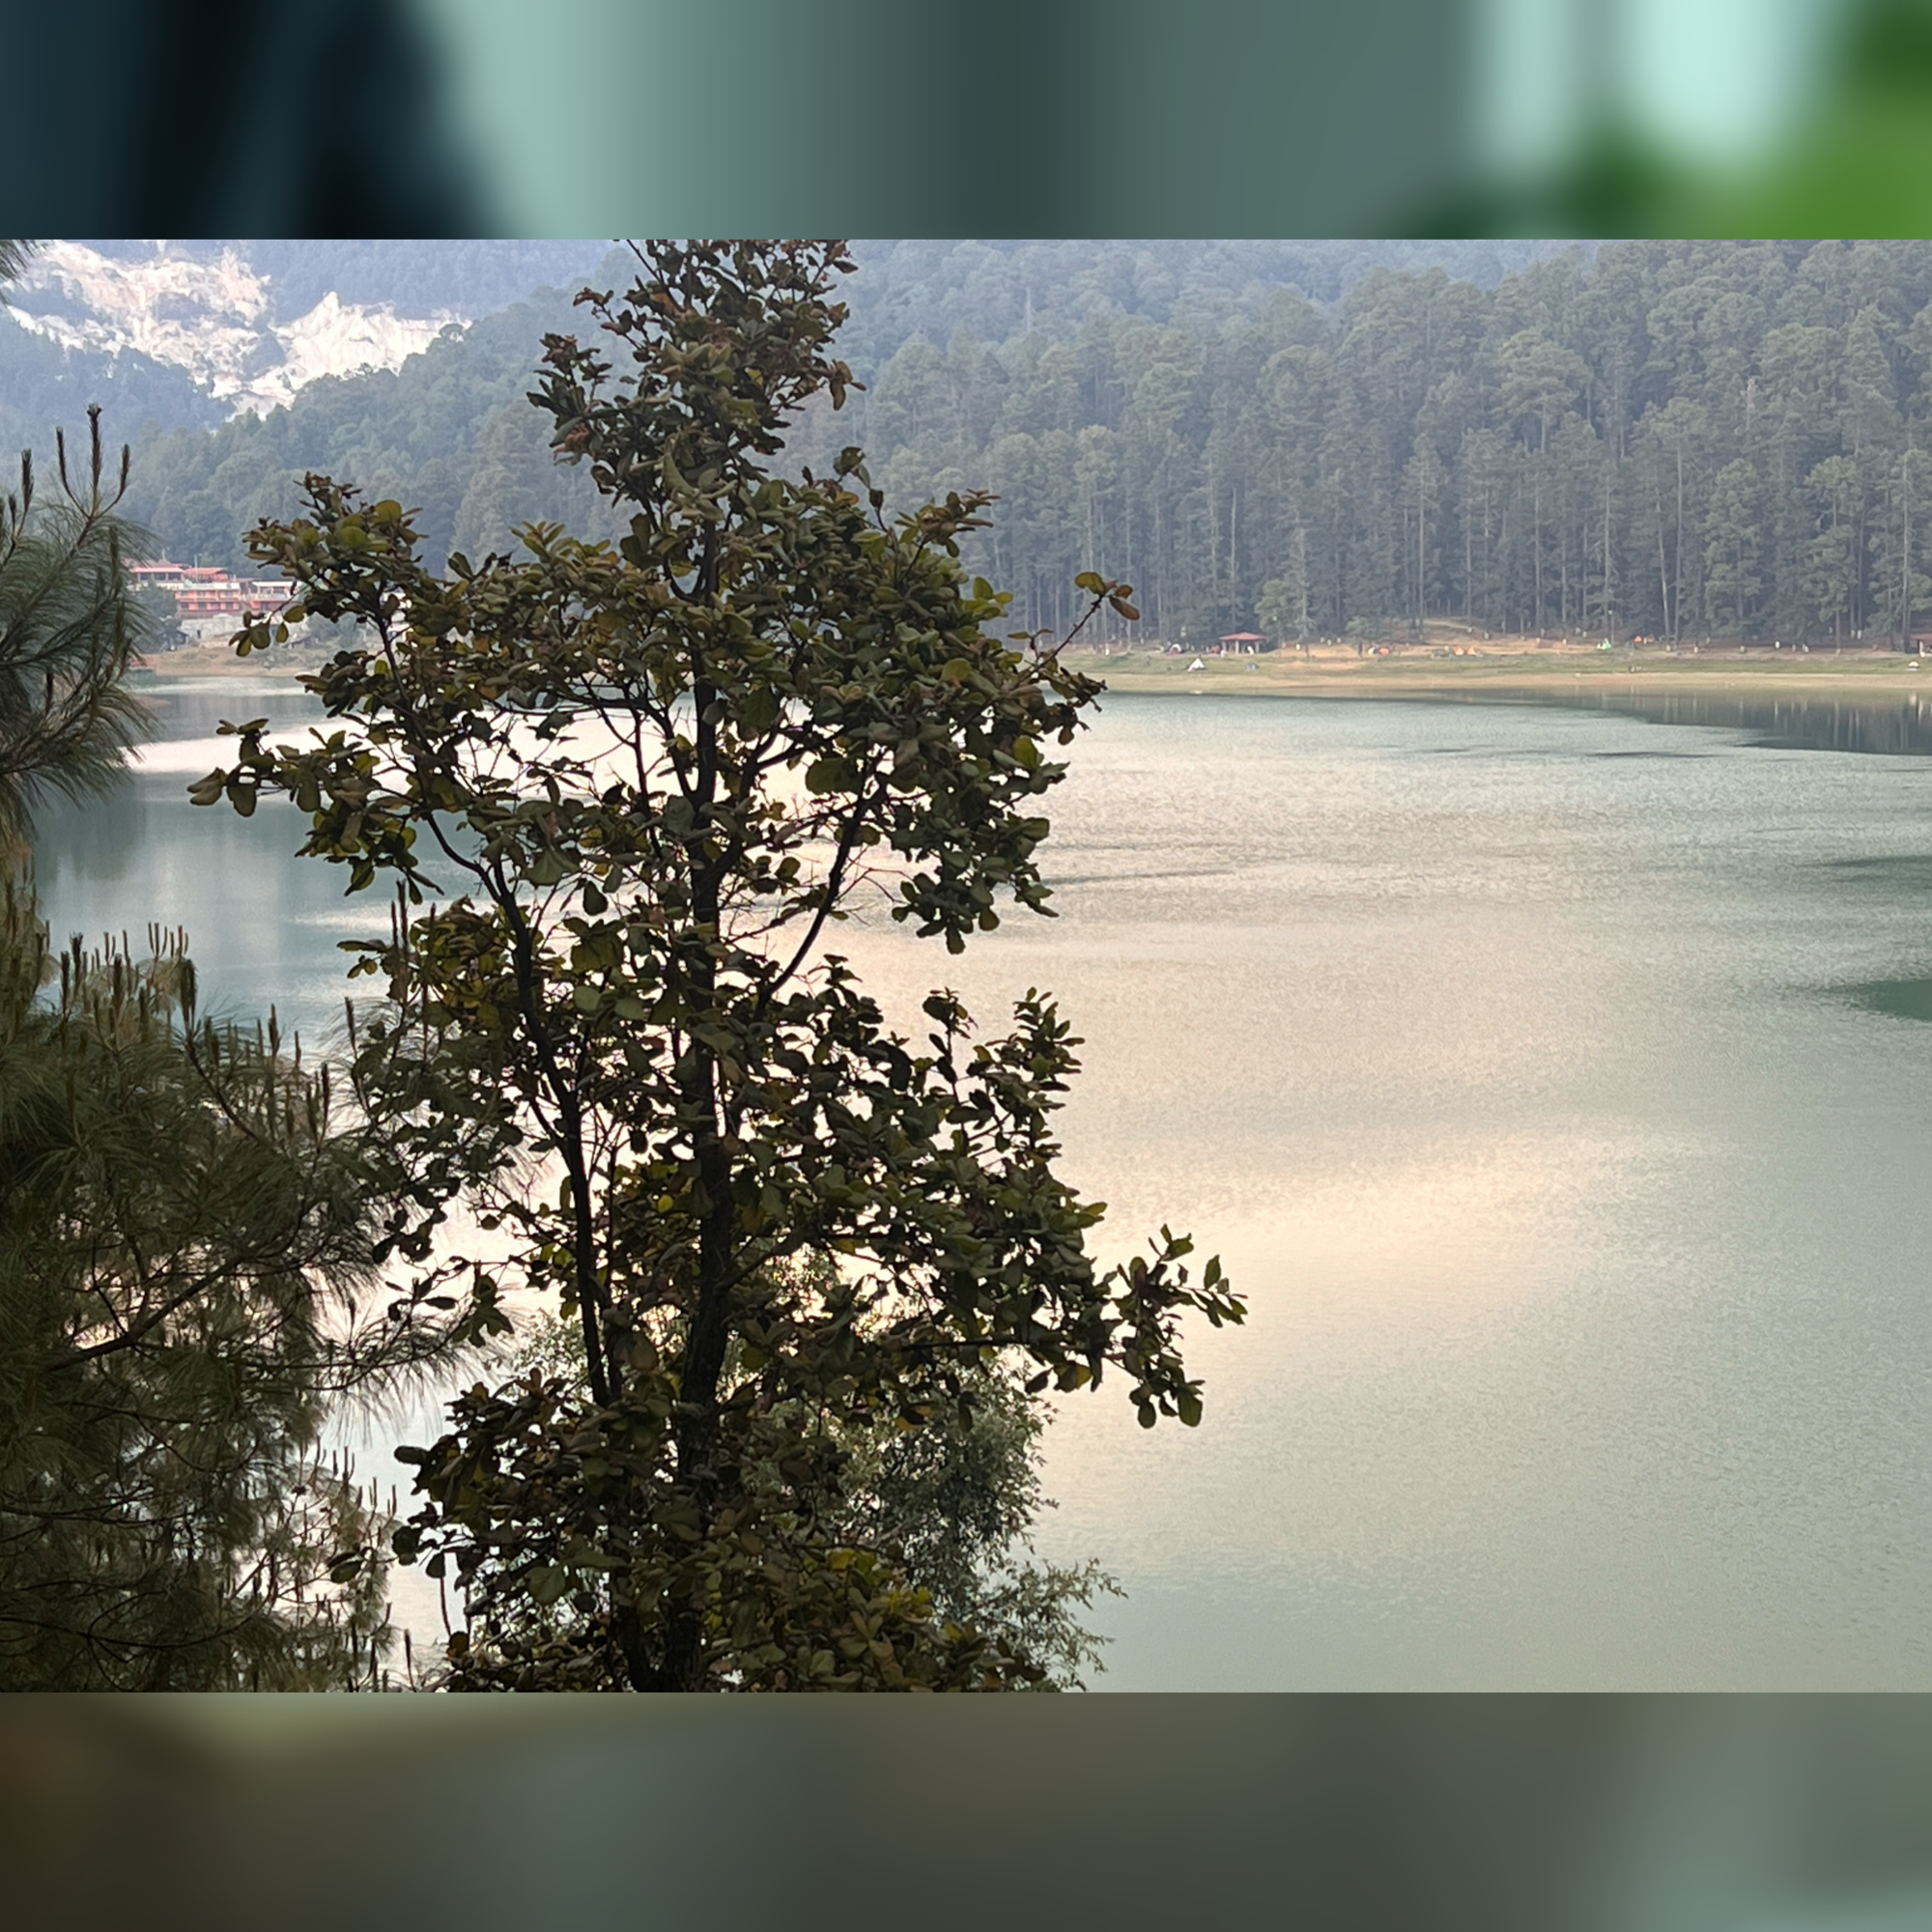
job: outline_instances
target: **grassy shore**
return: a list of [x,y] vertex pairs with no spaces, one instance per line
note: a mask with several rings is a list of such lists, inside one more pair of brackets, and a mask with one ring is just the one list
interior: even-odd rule
[[[1565,686],[1577,691],[1748,693],[1775,689],[1822,696],[1885,698],[1932,688],[1932,667],[1893,650],[1800,651],[1753,645],[1741,654],[1734,645],[1676,656],[1654,650],[1602,652],[1591,646],[1497,641],[1462,656],[1443,656],[1425,646],[1405,647],[1385,657],[1356,654],[1352,645],[1322,645],[1304,653],[1289,647],[1259,656],[1195,659],[1151,651],[1076,652],[1072,662],[1118,692],[1179,695],[1200,693],[1374,697],[1534,691],[1547,696]],[[291,680],[321,666],[328,652],[277,649],[242,659],[224,642],[157,653],[141,667],[158,682],[215,677]]]
[[1591,646],[1498,643],[1468,655],[1444,657],[1425,647],[1407,647],[1385,656],[1357,656],[1352,645],[1317,647],[1305,655],[1290,647],[1260,656],[1194,659],[1152,652],[1079,653],[1074,662],[1117,692],[1178,695],[1203,693],[1346,697],[1536,693],[1548,697],[1566,686],[1573,691],[1757,693],[1773,690],[1797,695],[1882,699],[1932,689],[1932,665],[1892,651],[1846,651],[1720,647],[1677,656],[1655,650],[1603,652]]

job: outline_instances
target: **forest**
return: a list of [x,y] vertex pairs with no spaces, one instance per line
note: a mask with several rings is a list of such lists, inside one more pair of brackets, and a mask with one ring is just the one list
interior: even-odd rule
[[[1136,584],[1141,620],[1107,635],[1195,641],[1251,627],[1275,639],[1400,635],[1431,617],[1498,632],[1900,641],[1932,613],[1932,242],[1610,242],[1564,248],[1475,243],[1344,251],[1346,244],[897,243],[864,246],[844,292],[858,392],[837,415],[821,400],[793,428],[791,463],[823,470],[853,442],[895,506],[978,487],[998,494],[990,526],[970,538],[973,563],[1015,594],[1014,614],[1033,627],[1070,623],[1078,572],[1096,568]],[[566,292],[545,292],[444,339],[396,372],[318,382],[273,416],[152,437],[137,451],[129,507],[177,557],[239,563],[243,532],[260,517],[287,514],[302,470],[321,468],[415,506],[431,562],[503,547],[532,518],[611,535],[588,478],[555,464],[526,397],[544,332],[582,328]]]

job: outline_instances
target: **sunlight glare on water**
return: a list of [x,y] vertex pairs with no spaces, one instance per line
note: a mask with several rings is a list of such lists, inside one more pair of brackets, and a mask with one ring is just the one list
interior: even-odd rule
[[[1100,1614],[1116,1640],[1105,1688],[1925,1688],[1932,1685],[1932,1029],[1872,989],[1932,977],[1932,763],[1751,744],[1747,730],[1557,709],[1292,699],[1111,697],[1052,803],[1056,921],[1017,918],[956,959],[870,915],[835,937],[910,1033],[928,986],[954,983],[987,1029],[1029,985],[1052,989],[1088,1045],[1064,1126],[1067,1174],[1112,1208],[1102,1240],[1119,1254],[1165,1221],[1223,1256],[1253,1309],[1245,1328],[1189,1339],[1208,1398],[1202,1429],[1140,1431],[1118,1385],[1065,1403],[1049,1440],[1046,1554],[1100,1557],[1130,1592]],[[300,832],[292,810],[196,811],[165,750],[107,806],[48,813],[39,862],[54,935],[184,923],[218,998],[324,1027],[346,990],[334,943],[386,923],[379,895],[343,900],[339,869],[289,859]],[[166,735],[202,740],[238,708],[296,724],[300,699],[231,693],[174,696]]]
[[[1932,768],[1921,761],[1747,747],[1739,730],[1676,728],[1588,713],[1317,700],[1114,698],[1054,805],[1058,923],[1017,922],[954,970],[988,1022],[1000,993],[1050,985],[1090,1043],[1065,1129],[1068,1171],[1110,1207],[1114,1241],[1167,1221],[1222,1254],[1253,1303],[1246,1329],[1196,1341],[1208,1411],[1202,1430],[1141,1432],[1118,1396],[1067,1401],[1051,1443],[1052,1553],[1099,1553],[1131,1592],[1109,1611],[1117,1687],[1899,1686],[1932,1682],[1932,1462],[1923,1428],[1932,1348],[1925,1175],[1932,1152],[1932,1033],[1833,990],[1928,971],[1932,940],[1918,881],[1867,862],[1932,854]],[[867,979],[907,997],[949,963],[885,937],[852,948]]]

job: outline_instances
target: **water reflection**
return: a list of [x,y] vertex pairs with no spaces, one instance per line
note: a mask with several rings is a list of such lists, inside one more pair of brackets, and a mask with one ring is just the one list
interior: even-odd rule
[[198,966],[205,1006],[253,1016],[270,1006],[312,1037],[329,1037],[341,1018],[346,962],[337,943],[386,929],[386,908],[378,894],[345,900],[343,869],[294,858],[304,823],[286,801],[267,801],[245,821],[224,806],[198,810],[185,797],[187,783],[232,753],[233,741],[217,738],[218,724],[266,715],[294,738],[323,715],[318,701],[290,687],[227,679],[142,694],[155,708],[159,735],[141,752],[126,784],[106,798],[78,805],[57,800],[40,813],[35,863],[43,911],[56,946],[75,933],[97,946],[104,934],[129,933],[139,944],[150,923],[185,928]]
[[1918,1021],[1932,1021],[1932,979],[1915,978],[1873,982],[1843,989],[1846,996],[1867,1009],[1895,1017]]
[[1111,1681],[1120,1686],[1354,1688],[1932,1685],[1932,1461],[1922,1425],[1932,1337],[1921,1258],[1931,1245],[1932,1039],[1841,997],[1844,986],[1924,976],[1932,960],[1918,865],[1932,834],[1932,771],[1914,758],[1828,757],[1741,741],[1792,720],[1675,710],[1666,743],[1637,707],[1113,698],[1054,811],[1060,921],[1012,923],[955,966],[884,931],[852,936],[859,967],[896,1010],[943,976],[992,1022],[1003,994],[1051,985],[1090,1043],[1065,1128],[1070,1172],[1111,1207],[1116,1242],[1168,1218],[1220,1251],[1255,1300],[1247,1331],[1195,1342],[1209,1406],[1202,1431],[1142,1434],[1104,1398],[1066,1402],[1050,1446],[1053,1552],[1098,1551],[1127,1581]]
[[[1789,744],[1920,752],[1916,723],[1888,746],[1869,707],[1705,699],[1535,704],[1114,697],[1074,752],[1047,856],[1061,919],[1011,921],[954,959],[871,916],[839,935],[867,986],[915,1032],[924,990],[953,983],[988,1030],[1030,985],[1052,989],[1087,1044],[1063,1129],[1068,1177],[1112,1207],[1104,1237],[1119,1252],[1166,1220],[1221,1252],[1254,1301],[1246,1330],[1189,1338],[1208,1397],[1203,1429],[1141,1432],[1114,1387],[1065,1403],[1048,1443],[1046,1554],[1101,1557],[1132,1593],[1109,1606],[1118,1688],[1932,1688],[1932,1309],[1922,1258],[1932,1250],[1932,1033],[1897,1020],[1932,1015],[1932,768],[1913,756],[1808,756]],[[234,1003],[327,1021],[344,990],[336,941],[381,923],[381,899],[343,899],[339,870],[293,859],[294,814],[196,811],[182,796],[198,751],[162,749],[107,807],[48,815],[39,858],[56,934],[181,923]],[[193,749],[225,715],[298,724],[299,699],[224,690],[169,694],[168,744]]]
[[[1750,734],[1748,742],[1766,747],[1899,755],[1932,755],[1932,695],[1884,698],[1768,696],[1696,692],[1665,693],[1595,689],[1567,694],[1551,689],[1525,689],[1507,693],[1443,693],[1442,701],[1484,704],[1507,702],[1600,711],[1668,724],[1722,728]],[[1653,748],[1632,748],[1605,753],[1616,756],[1697,754]]]

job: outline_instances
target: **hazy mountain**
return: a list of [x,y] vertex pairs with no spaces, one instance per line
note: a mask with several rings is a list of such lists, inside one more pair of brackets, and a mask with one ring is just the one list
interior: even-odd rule
[[[319,469],[412,504],[433,563],[454,547],[473,556],[509,544],[522,522],[547,518],[600,536],[615,527],[585,474],[554,464],[544,423],[526,400],[544,333],[594,327],[569,298],[586,278],[618,286],[626,265],[600,242],[60,242],[47,248],[0,328],[0,435],[45,449],[57,421],[77,429],[87,400],[105,403],[109,436],[136,446],[129,508],[181,561],[245,562],[243,533],[260,518],[292,514],[303,471]],[[822,463],[845,441],[865,441],[897,490],[927,487],[932,436],[980,452],[947,488],[999,471],[980,443],[1117,413],[1116,336],[1136,372],[1150,354],[1189,384],[1256,329],[1276,329],[1298,302],[1319,336],[1372,271],[1435,270],[1489,290],[1565,245],[1535,242],[1236,241],[872,241],[854,243],[857,270],[840,291],[852,313],[838,346],[867,387],[840,416],[811,410],[792,440],[796,461]]]
[[395,368],[444,332],[504,308],[542,284],[575,283],[609,251],[605,242],[55,242],[44,245],[0,313],[0,447],[48,443],[54,424],[77,429],[88,402],[101,403],[108,435],[118,441],[173,430],[210,428],[242,412],[268,412],[319,378]]

